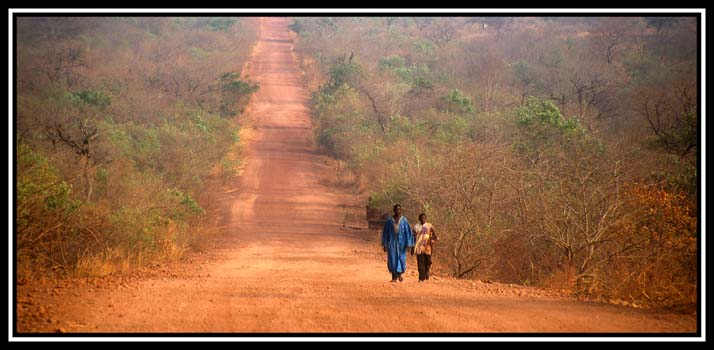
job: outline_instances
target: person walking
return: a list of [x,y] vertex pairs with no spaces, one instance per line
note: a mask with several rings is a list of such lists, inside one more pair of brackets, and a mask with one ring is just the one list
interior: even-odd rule
[[392,276],[391,282],[403,281],[402,275],[406,269],[406,256],[408,248],[414,249],[414,238],[411,232],[410,226],[406,217],[401,214],[401,205],[397,204],[393,206],[394,215],[389,218],[385,224],[382,234],[382,245],[385,252],[387,252],[387,267]]
[[427,222],[427,215],[422,212],[419,216],[419,223],[415,224],[414,227],[415,245],[412,251],[412,255],[416,253],[419,277],[419,281],[422,282],[429,279],[429,271],[432,264],[433,243],[438,240],[433,225]]

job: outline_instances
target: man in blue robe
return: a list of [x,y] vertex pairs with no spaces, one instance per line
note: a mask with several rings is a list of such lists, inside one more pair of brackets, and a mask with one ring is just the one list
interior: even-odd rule
[[415,244],[411,229],[406,217],[401,215],[401,206],[397,204],[393,207],[394,212],[394,216],[390,217],[385,224],[382,234],[382,244],[384,251],[388,253],[388,259],[387,263],[388,269],[392,274],[392,278],[391,282],[403,281],[402,274],[406,269],[406,253],[408,248],[412,248]]

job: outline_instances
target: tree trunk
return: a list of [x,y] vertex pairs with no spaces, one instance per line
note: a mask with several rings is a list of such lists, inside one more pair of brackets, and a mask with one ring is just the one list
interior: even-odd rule
[[85,184],[86,198],[87,202],[90,202],[93,192],[93,184],[91,171],[90,166],[90,160],[88,155],[82,155],[80,162],[82,168],[82,172]]

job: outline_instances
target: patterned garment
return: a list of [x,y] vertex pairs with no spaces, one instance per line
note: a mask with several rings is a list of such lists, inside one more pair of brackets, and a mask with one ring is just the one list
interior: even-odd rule
[[419,223],[414,226],[414,231],[416,232],[415,245],[415,254],[423,254],[432,255],[432,240],[436,239],[434,232],[433,226],[429,223],[421,224]]

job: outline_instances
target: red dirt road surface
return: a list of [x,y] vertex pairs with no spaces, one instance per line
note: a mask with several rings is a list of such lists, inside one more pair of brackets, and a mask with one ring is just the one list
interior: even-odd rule
[[[375,232],[366,230],[366,222],[354,219],[364,210],[357,198],[323,184],[320,179],[328,169],[324,156],[317,154],[306,104],[307,95],[298,61],[291,50],[293,45],[286,18],[265,18],[260,21],[260,39],[247,70],[249,78],[261,84],[250,108],[256,124],[255,139],[251,142],[245,171],[225,194],[226,214],[221,225],[227,227],[228,233],[218,246],[201,253],[192,253],[188,259],[133,277],[112,277],[68,286],[64,285],[30,290],[18,287],[18,332],[90,332],[323,333],[440,333],[603,332],[609,333],[696,332],[696,318],[690,315],[664,314],[623,306],[584,302],[538,289],[454,279],[437,275],[425,283],[417,282],[415,261],[411,256],[404,282],[391,284],[386,262]],[[415,220],[416,214],[406,211],[407,218]]]

